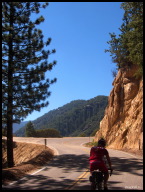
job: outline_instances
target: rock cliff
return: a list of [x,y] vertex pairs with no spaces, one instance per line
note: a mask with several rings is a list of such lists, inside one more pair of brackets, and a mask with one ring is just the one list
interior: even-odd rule
[[133,67],[125,70],[120,69],[113,83],[113,88],[108,99],[108,105],[105,111],[104,117],[100,123],[100,128],[98,132],[96,133],[95,138],[94,140],[97,141],[100,137],[104,137],[107,141],[108,145],[109,148],[120,149],[142,149],[143,147],[143,80],[141,79],[136,79],[134,76],[135,71],[136,73],[137,68]]

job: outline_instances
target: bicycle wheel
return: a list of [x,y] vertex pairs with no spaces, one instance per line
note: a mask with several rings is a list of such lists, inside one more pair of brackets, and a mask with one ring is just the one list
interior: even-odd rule
[[102,182],[99,182],[98,185],[98,190],[103,190],[102,187]]
[[96,190],[96,184],[97,183],[93,182],[91,184],[91,190]]

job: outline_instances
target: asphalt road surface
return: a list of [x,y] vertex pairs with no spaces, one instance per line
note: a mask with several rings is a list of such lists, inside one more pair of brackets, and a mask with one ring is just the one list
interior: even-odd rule
[[[16,182],[14,182],[7,186],[3,186],[3,190],[64,190],[90,190],[90,186],[89,177],[90,175],[89,170],[89,166],[88,162],[89,154],[90,149],[83,146],[83,144],[92,140],[92,138],[88,137],[67,137],[65,138],[49,138],[45,141],[47,141],[47,146],[55,150],[55,155],[54,159],[41,169],[37,170],[31,175],[29,175]],[[111,159],[114,171],[112,176],[110,177],[108,182],[108,186],[110,190],[143,190],[143,160],[138,157],[125,152],[120,151],[116,150],[108,149]],[[15,136],[14,140],[17,141],[40,144],[45,144],[44,139],[42,138],[16,138]]]

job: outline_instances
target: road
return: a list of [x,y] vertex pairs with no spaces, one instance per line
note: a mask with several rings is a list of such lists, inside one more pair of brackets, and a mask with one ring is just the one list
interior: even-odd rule
[[[68,137],[64,138],[47,138],[47,146],[55,150],[55,158],[51,161],[44,167],[40,170],[35,171],[32,175],[28,175],[28,176],[14,183],[3,188],[8,190],[90,190],[88,159],[90,149],[83,146],[83,144],[92,140],[94,138],[84,137]],[[143,161],[135,156],[121,151],[116,150],[108,149],[111,159],[114,170],[113,175],[109,179],[108,186],[110,190],[143,190]],[[39,144],[44,144],[44,138],[18,138],[14,137],[14,141],[29,142]]]

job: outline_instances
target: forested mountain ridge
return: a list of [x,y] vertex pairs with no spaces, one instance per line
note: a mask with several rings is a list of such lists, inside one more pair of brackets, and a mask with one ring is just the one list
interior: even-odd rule
[[[94,133],[94,135],[99,128],[99,124],[102,119],[104,115],[104,111],[107,105],[108,101],[108,97],[106,96],[98,96],[88,100],[76,100],[54,110],[49,111],[49,112],[33,121],[34,127],[36,130],[40,129],[44,129],[53,128],[59,131],[62,137],[63,136],[88,136]],[[17,136],[24,136],[25,134],[25,129],[24,127],[14,133]]]
[[22,127],[24,127],[28,122],[29,121],[25,121],[23,122],[19,123],[21,124],[15,123],[13,123],[13,133],[14,133]]

